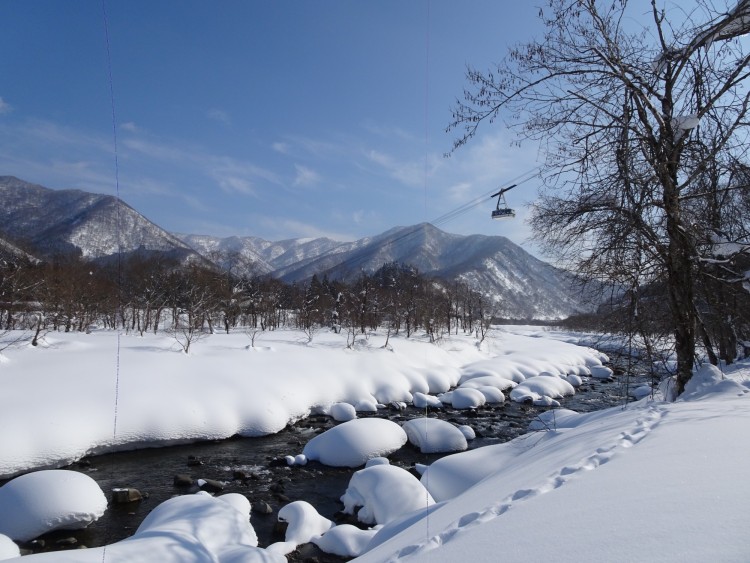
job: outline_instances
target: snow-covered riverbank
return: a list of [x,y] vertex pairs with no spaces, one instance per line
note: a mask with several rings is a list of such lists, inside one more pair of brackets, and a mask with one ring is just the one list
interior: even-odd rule
[[[334,552],[362,553],[362,561],[412,560],[439,561],[496,559],[500,554],[514,561],[537,560],[554,553],[557,560],[744,561],[750,547],[746,536],[750,490],[743,485],[750,455],[744,444],[750,419],[749,366],[739,366],[724,379],[718,371],[704,370],[689,395],[674,404],[645,399],[628,407],[580,415],[560,410],[544,431],[531,433],[508,443],[449,456],[427,468],[421,480],[410,481],[398,471],[372,467],[356,475],[342,498],[377,524],[370,532],[331,524],[302,503],[292,503],[283,516],[291,521],[287,541],[265,550],[254,547],[246,506],[234,497],[209,505],[209,500],[178,500],[160,505],[132,538],[109,547],[104,555],[118,561],[135,561],[157,553],[179,553],[179,561],[271,561],[297,544],[312,541]],[[364,408],[393,401],[410,401],[414,394],[436,395],[455,385],[485,377],[484,383],[546,378],[564,381],[600,364],[597,352],[537,334],[523,336],[495,330],[480,352],[470,338],[449,338],[437,345],[406,339],[392,340],[393,350],[383,349],[377,336],[349,351],[338,335],[319,333],[310,345],[297,333],[265,333],[252,350],[242,335],[217,335],[198,343],[190,357],[172,350],[166,337],[121,337],[118,371],[116,334],[50,335],[47,348],[10,350],[0,365],[6,391],[0,399],[0,424],[4,430],[0,438],[4,474],[60,463],[95,449],[209,437],[272,432],[312,411],[324,411],[341,401]],[[425,505],[406,514],[398,509],[398,495],[377,495],[385,483],[413,494],[423,487]],[[102,561],[101,548],[31,557],[41,561]],[[113,432],[114,388],[119,375],[117,430]],[[207,528],[236,530],[212,537],[194,531]],[[175,531],[184,537],[175,551]]]
[[383,348],[385,337],[376,335],[358,341],[353,350],[346,348],[346,335],[320,331],[310,344],[300,331],[277,331],[260,334],[253,349],[243,333],[213,335],[194,344],[189,355],[180,352],[174,340],[167,335],[120,336],[112,332],[76,333],[50,333],[39,348],[29,346],[5,350],[0,366],[4,387],[0,400],[0,428],[14,428],[0,433],[0,477],[36,468],[64,465],[93,452],[176,443],[199,439],[219,439],[234,435],[255,436],[278,432],[289,423],[344,401],[363,411],[396,401],[411,402],[415,393],[436,395],[458,384],[465,378],[491,374],[499,385],[509,385],[544,372],[556,374],[579,373],[583,367],[598,365],[601,357],[596,351],[554,341],[545,341],[499,332],[478,351],[473,339],[459,336],[434,344],[415,338],[391,338],[389,348]]

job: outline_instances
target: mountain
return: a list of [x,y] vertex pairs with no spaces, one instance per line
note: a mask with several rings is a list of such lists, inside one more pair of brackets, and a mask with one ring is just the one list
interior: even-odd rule
[[[69,253],[78,254],[87,259],[99,259],[119,253],[150,252],[166,253],[181,260],[197,254],[192,249],[179,239],[157,226],[125,203],[112,196],[90,193],[78,190],[53,190],[9,176],[0,176],[0,235],[11,240],[23,241],[24,245],[34,249],[34,253],[42,257]],[[118,243],[118,219],[120,227]]]
[[19,260],[25,262],[36,264],[40,263],[40,260],[25,251],[12,242],[4,238],[0,237],[0,268],[4,262],[14,262]]
[[445,279],[458,279],[497,302],[499,315],[511,318],[555,319],[591,309],[576,294],[573,288],[576,280],[572,274],[537,259],[505,237],[477,235],[464,236],[446,233],[427,223],[414,226],[395,228],[376,236],[345,243],[324,239],[304,239],[270,242],[254,237],[232,237],[224,239],[202,236],[182,235],[183,240],[205,256],[215,261],[225,251],[246,257],[255,264],[256,272],[267,273],[288,282],[304,281],[316,274],[344,280],[355,278],[360,272],[373,273],[388,261],[410,264],[424,274]]
[[341,243],[327,238],[305,239],[291,239],[273,242],[256,237],[239,237],[235,236],[220,238],[202,235],[175,234],[178,238],[205,257],[221,267],[236,273],[260,275],[277,275],[282,270],[324,254],[333,252]]
[[497,303],[498,315],[510,318],[555,319],[591,309],[573,292],[574,276],[537,259],[505,237],[477,235],[464,236],[446,233],[427,223],[408,227],[397,227],[378,235],[351,242],[340,242],[325,238],[267,241],[257,237],[217,237],[189,234],[177,235],[169,233],[115,197],[76,190],[53,190],[9,176],[0,176],[0,240],[24,248],[41,259],[62,253],[73,253],[92,260],[104,260],[119,253],[161,253],[180,260],[205,260],[236,273],[274,276],[288,282],[306,281],[314,275],[349,280],[363,272],[373,273],[386,263],[397,262],[410,265],[426,275],[449,280],[459,279]]

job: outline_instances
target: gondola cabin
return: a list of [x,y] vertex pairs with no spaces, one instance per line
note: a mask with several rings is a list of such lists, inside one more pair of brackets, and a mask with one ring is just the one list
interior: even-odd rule
[[498,197],[496,209],[491,212],[492,219],[511,219],[515,217],[515,211],[507,206],[504,195],[508,191],[517,186],[515,184],[503,189],[489,197]]
[[510,219],[515,217],[515,212],[513,209],[507,208],[500,208],[493,210],[491,215],[493,219]]

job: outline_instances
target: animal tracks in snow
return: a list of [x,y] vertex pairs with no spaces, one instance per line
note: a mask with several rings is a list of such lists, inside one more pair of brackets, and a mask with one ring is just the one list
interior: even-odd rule
[[473,512],[464,515],[446,528],[440,533],[431,537],[421,544],[413,544],[404,548],[392,557],[396,559],[429,551],[446,543],[456,536],[472,528],[502,515],[512,508],[515,504],[529,500],[559,488],[576,476],[595,469],[609,462],[619,450],[624,451],[636,445],[648,435],[660,422],[666,411],[652,404],[636,421],[633,429],[620,433],[614,444],[597,448],[594,452],[577,463],[564,466],[537,487],[520,489],[509,495],[499,502],[480,512]]

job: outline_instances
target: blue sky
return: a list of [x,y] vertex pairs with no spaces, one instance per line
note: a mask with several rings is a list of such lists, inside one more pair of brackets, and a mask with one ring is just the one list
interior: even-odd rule
[[[502,59],[509,45],[541,34],[537,2],[510,0],[417,0],[221,1],[105,0],[115,104],[120,197],[169,231],[223,236],[250,235],[272,240],[321,236],[350,241],[395,227],[434,220],[502,186],[537,166],[536,146],[511,147],[516,135],[499,123],[485,129],[475,140],[446,160],[453,136],[444,132],[454,100],[462,94],[466,64],[482,69]],[[101,1],[4,0],[0,12],[0,175],[12,175],[53,188],[76,188],[114,195],[116,191],[112,112],[102,5]],[[533,179],[507,195],[520,216],[514,221],[491,221],[492,200],[439,227],[448,232],[507,236],[531,251],[523,206],[534,198],[537,182]]]

